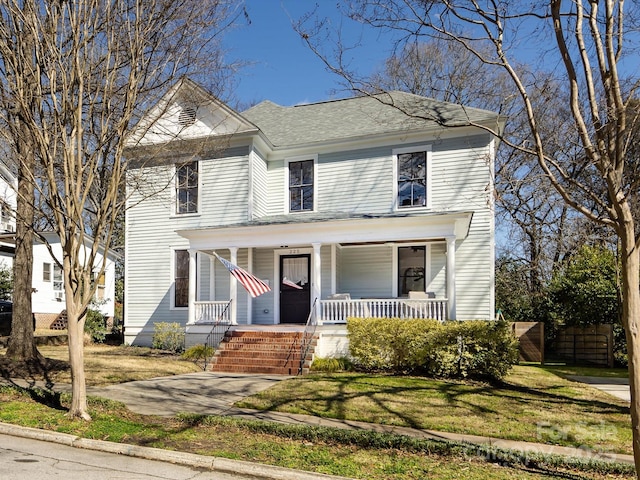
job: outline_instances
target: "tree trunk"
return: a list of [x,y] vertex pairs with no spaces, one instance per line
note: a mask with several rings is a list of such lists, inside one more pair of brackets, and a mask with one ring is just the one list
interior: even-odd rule
[[[35,342],[33,327],[32,292],[33,249],[34,189],[30,177],[34,164],[33,152],[23,151],[20,155],[21,161],[18,171],[18,187],[16,217],[16,240],[13,273],[13,280],[14,284],[13,299],[12,330],[7,349],[6,355],[14,360],[31,361],[36,360],[41,361],[43,357],[37,349]],[[20,139],[20,148],[27,150],[24,139]]]
[[[84,367],[84,327],[86,315],[78,309],[71,296],[67,296],[67,300],[66,304],[67,308],[69,356],[71,370],[72,390],[72,398],[71,405],[68,415],[73,418],[80,418],[84,420],[91,420],[87,406],[86,381]],[[70,290],[65,288],[67,295]]]
[[621,284],[623,301],[622,306],[622,318],[626,336],[627,346],[630,395],[630,408],[632,432],[633,451],[636,471],[640,473],[640,383],[635,372],[640,368],[640,277],[638,273],[640,269],[640,256],[635,244],[634,227],[634,222],[631,220],[625,223],[626,228],[620,232],[622,280]]

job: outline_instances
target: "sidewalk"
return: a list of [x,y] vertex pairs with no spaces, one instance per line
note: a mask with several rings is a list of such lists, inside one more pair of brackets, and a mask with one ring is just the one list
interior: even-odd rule
[[611,395],[623,400],[630,402],[630,397],[629,382],[628,378],[617,378],[584,376],[567,376],[568,379],[578,382],[588,384]]
[[[629,455],[595,452],[584,449],[498,439],[489,437],[424,430],[375,424],[269,411],[262,411],[234,408],[233,404],[244,397],[252,395],[290,377],[270,375],[253,375],[200,372],[196,373],[126,383],[104,387],[89,387],[88,395],[103,397],[123,402],[133,412],[146,415],[172,416],[181,412],[195,413],[206,415],[226,415],[241,418],[277,422],[289,424],[302,424],[354,430],[369,430],[382,433],[406,435],[418,438],[449,441],[465,443],[471,446],[488,446],[501,449],[508,449],[526,454],[552,454],[633,464],[633,456]],[[261,478],[302,478],[297,471],[290,477],[270,477],[266,476]],[[57,391],[67,391],[69,386],[59,385],[53,388]],[[604,384],[593,383],[596,387]],[[134,447],[126,446],[127,451]]]

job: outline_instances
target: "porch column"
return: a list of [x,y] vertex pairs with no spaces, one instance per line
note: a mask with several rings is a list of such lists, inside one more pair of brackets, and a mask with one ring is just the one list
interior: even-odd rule
[[446,252],[446,289],[448,300],[448,319],[452,320],[456,320],[456,294],[455,271],[455,241],[456,241],[455,237],[446,237],[446,243],[447,247]]
[[[231,301],[230,310],[230,321],[232,325],[237,325],[237,312],[238,292],[238,288],[237,281],[235,277],[231,276],[230,281],[230,297]],[[234,265],[238,265],[238,261],[237,257],[238,249],[237,247],[230,247],[230,262]]]
[[[247,295],[247,317],[246,322],[248,325],[252,324],[252,310],[253,298],[251,295]],[[248,248],[247,251],[248,259],[248,263],[247,268],[248,272],[253,272],[253,248]]]
[[316,323],[321,323],[321,317],[320,319],[321,311],[320,305],[321,291],[321,243],[312,243],[313,251],[313,271],[312,296],[312,301],[317,299],[315,306]]
[[195,324],[196,320],[196,314],[195,309],[197,282],[196,277],[197,267],[196,269],[197,259],[197,250],[193,249],[188,249],[189,259],[188,270],[188,315],[187,324]]

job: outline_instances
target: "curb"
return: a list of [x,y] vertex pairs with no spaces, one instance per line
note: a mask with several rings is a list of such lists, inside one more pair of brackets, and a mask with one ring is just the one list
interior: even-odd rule
[[83,438],[73,435],[34,428],[18,426],[4,423],[0,423],[0,434],[13,436],[55,443],[72,447],[123,455],[150,460],[166,462],[191,467],[226,473],[245,475],[257,479],[272,480],[353,480],[349,478],[319,473],[314,473],[274,466],[216,457],[207,456],[175,451]]

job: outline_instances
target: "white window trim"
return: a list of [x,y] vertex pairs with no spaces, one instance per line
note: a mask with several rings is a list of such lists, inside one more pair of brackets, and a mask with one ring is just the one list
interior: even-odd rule
[[[185,218],[201,216],[201,212],[202,202],[201,198],[202,188],[202,161],[197,159],[188,160],[177,162],[172,166],[172,184],[171,197],[172,201],[171,218]],[[189,213],[178,213],[177,208],[177,168],[178,166],[194,162],[197,164],[198,178],[198,188],[197,211]]]
[[[318,178],[318,157],[317,153],[312,155],[304,155],[287,158],[285,158],[284,193],[285,197],[284,206],[284,214],[298,214],[312,212],[316,212],[318,207],[318,186],[317,182]],[[313,160],[313,210],[308,210],[292,211],[290,203],[289,178],[289,164],[291,163],[303,161],[307,161],[309,160]]]
[[[415,145],[417,146],[397,148],[392,150],[393,166],[393,211],[408,211],[432,208],[432,145]],[[403,154],[417,152],[422,152],[422,151],[426,152],[426,206],[399,207],[398,203],[398,155]]]
[[[50,265],[52,265],[51,276],[51,281],[55,300],[60,301],[64,300],[65,296],[65,290],[64,283],[65,281],[63,268],[58,265],[58,264],[54,262]],[[61,280],[56,280],[56,269],[59,269],[61,277]],[[61,283],[62,288],[58,289],[56,287],[57,282]]]
[[425,285],[425,291],[430,291],[431,284],[433,280],[431,262],[432,264],[431,255],[431,246],[433,242],[418,242],[416,243],[404,243],[400,244],[394,243],[391,245],[392,249],[392,271],[394,272],[392,280],[392,296],[397,298],[399,294],[398,274],[399,266],[399,258],[398,251],[399,247],[424,246],[425,248],[425,277],[424,281]]

